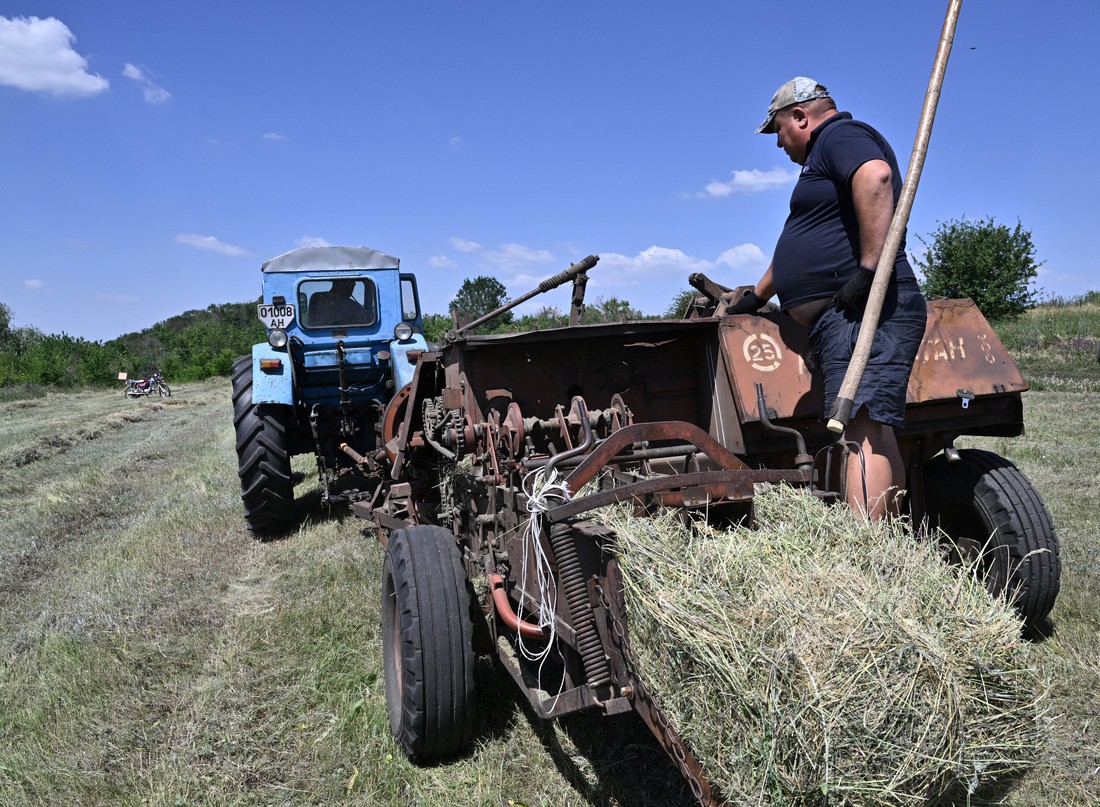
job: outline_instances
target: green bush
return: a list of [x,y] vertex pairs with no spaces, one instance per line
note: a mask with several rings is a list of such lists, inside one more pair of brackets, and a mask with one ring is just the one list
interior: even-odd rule
[[941,296],[949,298],[970,298],[988,319],[1012,318],[1037,304],[1037,292],[1029,288],[1041,263],[1037,263],[1031,233],[1018,222],[1014,229],[998,224],[991,218],[974,223],[963,219],[940,223],[930,243],[923,238],[919,239],[929,248],[923,259],[915,261],[925,276],[920,288],[926,296]]

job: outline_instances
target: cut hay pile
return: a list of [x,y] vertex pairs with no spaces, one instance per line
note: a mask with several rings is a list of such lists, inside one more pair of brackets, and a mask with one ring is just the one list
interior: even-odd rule
[[1032,765],[1042,739],[1038,727],[1042,684],[1020,637],[1021,625],[1006,606],[991,599],[972,577],[944,564],[932,543],[914,538],[906,525],[865,525],[843,507],[828,508],[801,491],[757,486],[757,530],[690,531],[672,518],[634,518],[626,508],[606,508],[599,519],[618,532],[628,611],[630,641],[642,679],[730,804],[914,805],[986,802]]

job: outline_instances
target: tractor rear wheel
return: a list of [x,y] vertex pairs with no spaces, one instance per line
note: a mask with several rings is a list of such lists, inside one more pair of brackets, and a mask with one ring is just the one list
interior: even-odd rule
[[382,628],[386,702],[393,735],[411,761],[423,762],[455,755],[462,750],[472,738],[476,715],[476,698],[473,673],[476,656],[473,643],[474,623],[469,585],[464,572],[461,555],[453,535],[439,526],[416,525],[391,532],[383,566],[382,599]]
[[249,529],[257,536],[271,536],[286,532],[297,523],[292,482],[286,408],[278,405],[253,405],[252,400],[252,357],[244,356],[234,361],[232,372],[234,419],[238,465],[246,521]]
[[1039,627],[1053,606],[1060,587],[1060,566],[1059,547],[1050,516],[1040,496],[1023,473],[1005,458],[985,450],[963,449],[958,462],[949,462],[943,454],[927,462],[924,469],[926,508],[929,525],[940,528],[950,538],[949,549],[956,559],[974,563],[990,594],[1006,597],[1028,627]]

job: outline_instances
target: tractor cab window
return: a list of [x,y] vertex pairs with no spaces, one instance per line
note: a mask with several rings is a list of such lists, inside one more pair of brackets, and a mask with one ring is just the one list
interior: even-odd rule
[[307,280],[301,283],[299,289],[299,299],[303,309],[300,322],[307,328],[371,326],[377,321],[374,283],[366,278],[337,278],[329,280]]
[[416,286],[414,281],[408,277],[401,277],[401,284],[402,312],[402,319],[410,322],[416,320],[420,315]]

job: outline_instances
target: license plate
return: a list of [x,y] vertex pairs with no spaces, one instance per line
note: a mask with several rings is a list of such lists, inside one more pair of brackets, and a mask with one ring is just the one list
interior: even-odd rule
[[269,329],[282,329],[288,327],[295,317],[295,307],[291,304],[278,305],[261,303],[257,307],[258,318]]

